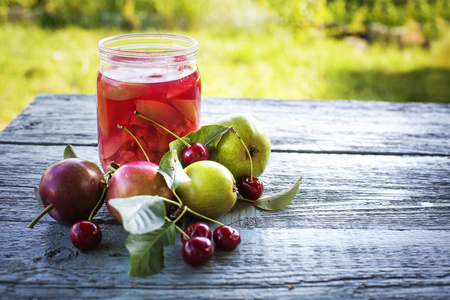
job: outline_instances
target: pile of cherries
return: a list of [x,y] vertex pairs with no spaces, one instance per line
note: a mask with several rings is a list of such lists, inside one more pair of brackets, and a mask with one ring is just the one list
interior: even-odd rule
[[[230,251],[235,249],[241,243],[241,237],[239,232],[234,228],[228,225],[221,225],[215,229],[212,235],[211,230],[207,224],[202,222],[198,222],[191,225],[184,230],[184,234],[181,235],[181,242],[183,243],[182,250],[182,256],[184,261],[189,265],[195,267],[203,265],[212,258],[216,247],[221,250]],[[211,240],[211,236],[214,242],[214,246]]]
[[[241,242],[241,235],[236,229],[228,225],[221,225],[215,229],[213,235],[209,226],[205,223],[201,222],[197,222],[184,229],[185,234],[181,234],[182,250],[182,258],[187,264],[193,267],[197,267],[203,265],[213,257],[215,251],[215,247],[221,250],[230,251],[235,249]],[[99,246],[102,238],[102,234],[100,228],[95,222],[88,220],[80,220],[71,227],[70,234],[70,238],[73,245],[78,249],[83,251],[92,250]],[[214,246],[212,242],[214,240]]]
[[[241,235],[236,229],[228,225],[221,225],[215,229],[213,235],[209,226],[205,223],[201,222],[197,222],[184,229],[185,234],[181,234],[182,250],[182,258],[187,264],[193,267],[197,267],[203,265],[213,257],[215,251],[215,247],[221,250],[230,251],[235,249],[241,242]],[[80,220],[71,227],[70,236],[72,243],[77,249],[84,251],[94,249],[99,246],[102,238],[102,234],[100,228],[95,222],[88,220]],[[214,246],[212,242],[214,240]]]

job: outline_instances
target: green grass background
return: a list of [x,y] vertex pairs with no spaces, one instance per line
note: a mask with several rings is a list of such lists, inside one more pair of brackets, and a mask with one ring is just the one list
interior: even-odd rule
[[[198,65],[202,75],[202,96],[241,97],[255,97],[285,99],[346,99],[396,101],[450,102],[450,52],[450,34],[432,43],[430,49],[415,47],[400,48],[394,45],[378,44],[353,44],[344,39],[340,40],[330,38],[314,30],[305,30],[294,33],[290,29],[275,25],[269,30],[241,30],[237,28],[197,28],[186,30],[164,30],[164,32],[188,35],[199,41]],[[101,38],[133,31],[110,28],[85,29],[77,27],[68,27],[57,29],[45,29],[32,24],[20,24],[2,23],[0,30],[0,131],[39,93],[95,93],[95,83],[98,64],[97,43]],[[149,28],[146,32],[155,32]]]

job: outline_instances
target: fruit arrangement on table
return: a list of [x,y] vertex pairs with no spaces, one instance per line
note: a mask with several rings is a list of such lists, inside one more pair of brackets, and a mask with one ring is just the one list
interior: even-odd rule
[[[301,177],[289,188],[279,193],[263,197],[264,185],[259,178],[263,173],[269,160],[271,145],[269,138],[263,127],[253,116],[246,114],[233,114],[227,115],[182,137],[177,136],[157,122],[135,111],[136,116],[156,124],[177,138],[169,144],[169,149],[158,164],[148,161],[135,161],[121,165],[111,162],[104,174],[97,165],[78,157],[73,147],[68,145],[64,152],[64,159],[50,166],[43,174],[39,186],[35,188],[35,194],[45,208],[29,225],[31,229],[46,212],[57,221],[71,226],[70,237],[72,244],[81,251],[89,251],[99,246],[102,236],[101,229],[93,219],[104,202],[111,214],[129,234],[125,243],[130,255],[130,276],[147,276],[160,272],[164,267],[165,247],[175,244],[175,232],[179,231],[182,243],[181,254],[184,261],[192,267],[202,266],[213,257],[215,249],[231,251],[241,243],[241,235],[237,229],[216,220],[231,210],[237,200],[248,201],[258,208],[270,211],[282,210],[294,199],[299,189]],[[125,126],[118,124],[118,128],[125,130],[139,143],[133,133]],[[214,223],[218,227],[212,232],[208,223]],[[197,222],[188,224],[193,219]]]

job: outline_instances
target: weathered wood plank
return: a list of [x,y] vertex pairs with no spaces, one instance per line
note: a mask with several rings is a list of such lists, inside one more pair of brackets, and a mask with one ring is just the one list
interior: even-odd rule
[[166,248],[166,268],[159,274],[144,278],[131,277],[127,275],[128,255],[124,246],[125,232],[114,225],[103,225],[104,243],[94,252],[82,253],[71,246],[68,236],[68,227],[60,224],[41,223],[33,230],[23,231],[24,222],[1,222],[2,232],[0,282],[0,291],[3,296],[29,297],[33,296],[44,297],[140,297],[144,296],[172,298],[183,295],[183,299],[206,298],[240,299],[284,297],[351,297],[400,297],[404,298],[433,295],[440,297],[450,296],[450,258],[447,253],[450,246],[450,231],[413,230],[408,231],[380,230],[300,229],[296,228],[274,229],[267,228],[241,229],[243,243],[233,252],[217,251],[215,257],[206,265],[200,268],[191,268],[183,263],[180,253],[180,243]]
[[[450,160],[445,157],[412,156],[352,155],[290,153],[272,153],[266,172],[261,178],[265,183],[265,194],[269,195],[279,192],[293,184],[298,176],[302,175],[303,179],[297,197],[287,208],[280,212],[266,212],[255,208],[247,202],[239,203],[231,213],[223,217],[224,221],[243,227],[284,228],[288,227],[329,228],[432,229],[450,229]],[[8,145],[0,145],[1,156],[0,171],[7,176],[0,176],[3,200],[0,204],[0,220],[31,220],[42,209],[34,198],[33,187],[39,184],[40,177],[48,166],[61,158],[64,146]],[[79,147],[75,148],[81,157],[98,163],[96,147]],[[106,212],[101,218],[110,219]]]
[[[246,111],[252,114],[263,123],[272,141],[274,150],[279,151],[374,153],[421,154],[450,155],[450,105],[423,103],[405,103],[340,101],[238,99],[204,97],[202,101],[202,124],[208,124],[226,113]],[[44,94],[37,97],[0,135],[0,143],[69,144],[77,145],[97,145],[95,95],[64,95]]]
[[265,124],[273,143],[273,152],[266,172],[262,177],[268,195],[280,191],[292,184],[299,175],[303,176],[300,192],[292,203],[281,212],[267,212],[256,209],[250,204],[241,202],[221,220],[231,223],[242,232],[243,242],[235,251],[228,253],[218,251],[212,261],[198,269],[188,267],[180,257],[180,242],[167,248],[166,270],[157,275],[143,279],[127,276],[128,254],[124,246],[125,232],[103,206],[96,218],[103,230],[104,238],[100,248],[90,253],[81,253],[72,246],[68,237],[69,227],[58,223],[46,215],[32,231],[26,225],[42,209],[33,196],[33,189],[48,166],[61,158],[66,143],[75,144],[79,155],[98,164],[96,142],[95,99],[93,95],[41,95],[0,134],[0,268],[0,298],[121,298],[246,299],[351,298],[430,298],[445,299],[450,297],[450,129],[450,105],[344,101],[287,101],[252,99],[205,98],[203,102],[203,123],[208,123],[227,112],[250,111]]

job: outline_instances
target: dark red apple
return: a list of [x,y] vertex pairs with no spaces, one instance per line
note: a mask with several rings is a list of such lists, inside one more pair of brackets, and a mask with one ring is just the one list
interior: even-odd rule
[[91,162],[77,158],[68,158],[60,161],[52,165],[44,172],[39,185],[39,195],[45,208],[51,204],[54,208],[47,213],[52,217],[59,222],[71,225],[77,221],[88,218],[94,208],[100,199],[105,184],[103,174],[97,165]]

